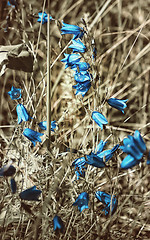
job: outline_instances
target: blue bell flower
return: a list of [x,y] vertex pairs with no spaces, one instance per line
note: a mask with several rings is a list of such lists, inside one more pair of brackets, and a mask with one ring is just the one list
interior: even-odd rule
[[107,124],[108,122],[106,118],[105,118],[103,114],[102,114],[97,111],[93,111],[92,115],[92,119],[96,122],[101,129],[102,131],[103,127],[103,124]]
[[146,164],[147,162],[147,165],[150,165],[150,152],[149,150],[148,157]]
[[86,71],[90,68],[90,64],[85,62],[76,62],[75,64],[71,66],[71,69],[75,71],[79,71],[77,70],[82,71]]
[[16,108],[17,116],[18,114],[18,124],[19,124],[23,121],[27,121],[31,118],[28,113],[25,107],[23,106],[25,105],[19,104],[18,104]]
[[126,169],[131,168],[140,163],[140,161],[135,159],[133,156],[129,155],[127,155],[123,160],[120,166],[122,169]]
[[36,186],[34,186],[32,187],[28,189],[27,189],[19,194],[19,195],[22,200],[35,201],[41,201],[38,199],[40,195],[42,192],[41,190],[37,190],[36,187]]
[[67,24],[63,22],[63,25],[61,29],[62,33],[61,32],[62,36],[64,34],[71,34],[75,35],[73,37],[73,39],[79,38],[82,39],[84,34],[84,29],[80,27],[75,25]]
[[11,177],[10,183],[11,189],[13,194],[16,193],[17,187],[15,180],[12,178]]
[[81,57],[80,54],[68,54],[64,53],[65,57],[65,59],[64,57],[61,61],[65,63],[65,69],[69,67],[75,66],[73,65],[79,62]]
[[96,148],[95,149],[95,153],[98,154],[102,152],[104,147],[105,146],[107,142],[103,142],[103,140],[100,140],[100,141]]
[[[48,21],[48,16],[46,12],[43,13],[43,20],[42,17],[42,12],[39,12],[38,14],[39,18],[38,18],[37,22],[41,22],[42,20],[42,24],[49,22]],[[55,20],[51,17],[50,15],[50,20]]]
[[[118,202],[116,197],[114,195],[112,196],[106,193],[101,191],[97,191],[95,195],[97,199],[105,205],[106,205],[104,209],[102,210],[105,211],[105,215],[108,215],[110,211],[111,208],[111,214],[112,216],[117,209]],[[112,197],[112,202],[111,200]]]
[[95,167],[102,168],[106,166],[103,160],[104,159],[97,156],[99,155],[97,155],[92,152],[90,153],[92,154],[86,155],[87,160],[86,163]]
[[78,158],[73,161],[72,166],[74,166],[76,175],[77,175],[77,179],[78,181],[79,177],[85,177],[85,171],[82,169],[86,169],[85,165],[86,163],[85,157],[80,157],[82,158]]
[[97,156],[102,159],[106,161],[104,162],[106,162],[111,159],[115,151],[118,149],[119,145],[117,143],[117,145],[112,148],[113,149],[102,151],[104,152],[97,153]]
[[0,171],[0,176],[3,177],[7,177],[12,176],[16,173],[16,169],[13,165],[7,164],[8,165],[3,165],[5,166],[1,168]]
[[8,92],[8,93],[12,100],[15,100],[13,99],[17,100],[21,98],[21,89],[18,88],[18,89],[12,86],[11,89],[12,90]]
[[[47,130],[47,121],[43,121],[43,122],[38,123],[39,127],[43,130]],[[56,121],[54,120],[55,121],[51,121],[51,131],[55,132],[54,131],[55,127],[56,129]]]
[[64,227],[64,225],[60,217],[56,215],[55,216],[53,219],[53,221],[54,231],[61,230],[61,233],[63,231]]
[[74,76],[75,81],[79,83],[83,83],[87,81],[90,81],[92,77],[92,75],[87,71],[83,71],[85,72],[76,72]]
[[87,92],[90,88],[91,86],[91,82],[89,81],[87,81],[82,83],[77,83],[76,85],[72,86],[73,88],[77,90],[75,94],[76,95],[77,95],[81,94],[83,98]]
[[88,193],[84,192],[82,192],[78,197],[74,203],[73,202],[73,206],[78,206],[79,211],[82,212],[83,210],[88,208],[88,205],[89,197]]
[[122,100],[115,98],[111,98],[107,101],[109,105],[119,110],[123,113],[124,113],[124,108],[128,107],[127,106],[126,103],[128,100],[129,99],[123,100]]
[[43,136],[45,134],[40,133],[28,128],[26,128],[23,133],[23,135],[29,139],[33,144],[35,147],[36,143],[37,142],[42,142],[40,138],[40,136]]
[[86,47],[79,39],[77,40],[72,40],[72,44],[68,47],[71,48],[73,51],[73,53],[78,52],[84,53],[86,51]]

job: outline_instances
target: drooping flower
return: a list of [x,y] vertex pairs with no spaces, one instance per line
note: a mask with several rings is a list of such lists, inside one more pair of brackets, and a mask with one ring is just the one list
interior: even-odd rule
[[90,81],[92,77],[92,75],[87,71],[82,72],[84,71],[80,72],[76,72],[74,76],[75,81],[79,83],[83,83],[87,81]]
[[88,208],[88,205],[89,197],[88,193],[84,192],[82,192],[78,197],[74,203],[73,202],[73,206],[78,206],[79,211],[82,212],[83,210]]
[[128,107],[127,106],[126,103],[128,100],[129,99],[123,100],[122,100],[115,98],[111,98],[107,101],[109,105],[119,110],[123,113],[124,113],[124,108]]
[[87,92],[90,88],[91,86],[91,82],[89,81],[87,81],[82,83],[77,83],[76,85],[72,86],[73,88],[77,90],[75,94],[76,95],[77,95],[81,94],[83,98]]
[[123,152],[128,153],[128,156],[123,160],[121,164],[121,168],[126,168],[124,169],[130,168],[140,163],[141,160],[145,151],[146,151],[146,146],[140,133],[138,130],[136,130],[133,136],[128,135],[128,138],[125,138],[123,141],[124,145],[119,148],[122,149]]
[[16,169],[13,165],[7,164],[8,165],[3,165],[5,166],[1,168],[0,171],[0,176],[4,177],[7,176],[5,177],[12,176],[16,173]]
[[35,147],[36,143],[37,142],[42,142],[40,138],[40,136],[43,136],[44,134],[38,132],[28,128],[26,128],[23,133],[23,135],[29,139],[33,144]]
[[103,210],[105,213],[105,215],[108,215],[111,209],[111,215],[115,214],[114,213],[117,209],[118,202],[116,197],[114,196],[116,195],[111,196],[111,195],[101,191],[97,191],[95,195],[97,199],[105,205],[105,208]]
[[11,178],[10,183],[11,189],[13,194],[16,193],[17,187],[16,183],[14,179],[15,178]]
[[[47,130],[47,121],[42,121],[44,122],[41,122],[38,124],[41,129],[43,130]],[[55,132],[54,131],[55,127],[56,129],[56,121],[54,120],[55,121],[51,121],[51,131]]]
[[18,104],[16,108],[17,116],[18,114],[18,124],[19,124],[23,121],[27,121],[31,118],[28,113],[25,107],[23,106],[25,105],[19,104]]
[[61,29],[62,33],[61,32],[62,36],[64,34],[71,34],[75,35],[73,37],[73,39],[79,38],[82,39],[82,38],[84,34],[84,29],[80,27],[75,25],[67,24],[63,22],[63,25]]
[[97,156],[102,159],[106,161],[104,162],[106,162],[111,159],[115,151],[118,149],[119,145],[118,143],[116,146],[115,146],[111,149],[103,151],[99,153],[97,153]]
[[78,52],[84,53],[86,51],[86,47],[80,40],[80,39],[76,40],[72,40],[72,44],[68,47],[71,48],[73,51],[73,53]]
[[68,54],[64,53],[65,57],[65,59],[64,57],[61,61],[65,63],[65,69],[69,67],[71,67],[75,64],[79,62],[81,57],[80,54]]
[[86,163],[95,167],[102,168],[106,166],[104,160],[103,162],[103,158],[98,157],[98,155],[97,155],[92,152],[90,153],[92,154],[86,155],[87,160]]
[[105,142],[102,140],[100,140],[100,141],[96,148],[95,149],[95,153],[97,154],[102,152],[104,147],[105,146],[107,142]]
[[53,221],[54,231],[61,230],[62,233],[64,226],[62,219],[58,216],[56,214],[55,217],[54,216]]
[[22,200],[35,201],[41,201],[38,199],[40,195],[42,192],[41,190],[36,189],[36,186],[34,186],[32,187],[28,189],[27,189],[19,194],[19,195]]
[[86,71],[90,68],[90,64],[85,62],[76,62],[75,64],[71,66],[71,69],[75,71],[79,71],[77,72],[82,71]]
[[108,122],[106,118],[105,118],[103,114],[102,114],[97,111],[93,111],[92,115],[92,119],[96,122],[101,129],[102,131],[103,127],[103,124],[107,124]]
[[11,89],[12,90],[8,92],[8,93],[12,100],[16,99],[15,100],[22,98],[21,97],[21,89],[18,88],[18,89],[12,86]]
[[[38,14],[39,18],[38,18],[37,22],[41,22],[42,20],[42,24],[49,22],[48,21],[48,16],[46,12],[43,13],[43,20],[42,17],[42,12],[39,12]],[[53,19],[50,15],[50,20],[54,20]]]
[[78,181],[79,177],[85,177],[85,171],[82,169],[86,169],[85,165],[86,163],[85,157],[80,157],[82,158],[78,158],[73,161],[72,166],[74,166],[76,175],[77,175],[77,179]]

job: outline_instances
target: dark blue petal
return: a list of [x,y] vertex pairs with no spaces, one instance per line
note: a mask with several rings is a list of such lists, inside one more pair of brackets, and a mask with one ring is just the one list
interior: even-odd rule
[[38,199],[40,195],[42,192],[41,190],[37,190],[36,187],[37,186],[34,186],[20,193],[19,195],[22,200],[35,201],[39,201],[39,199]]
[[[39,127],[43,130],[47,130],[47,121],[43,121],[39,123],[38,122]],[[55,132],[54,131],[54,130],[56,127],[56,121],[51,121],[51,131]]]
[[86,155],[87,161],[86,163],[95,167],[102,168],[106,166],[104,162],[103,163],[103,158],[101,158],[97,155],[93,153],[89,154],[91,155]]
[[8,165],[10,164],[6,165],[2,168],[0,170],[0,176],[4,176],[8,177],[9,176],[13,176],[16,172],[16,168],[12,165]]
[[53,219],[53,221],[54,231],[59,230],[63,231],[64,225],[60,217],[56,215],[55,216]]
[[83,210],[88,208],[88,205],[89,197],[88,193],[84,192],[82,192],[78,197],[74,203],[73,202],[73,206],[78,206],[79,211],[82,212]]
[[111,195],[101,191],[97,191],[95,195],[97,199],[105,205],[107,206],[102,210],[105,211],[105,215],[108,215],[110,211],[111,208],[111,215],[116,211],[118,203],[117,199],[113,194],[112,199],[112,207],[111,204]]
[[128,100],[129,99],[123,100],[122,100],[115,98],[111,98],[107,101],[109,105],[119,110],[123,113],[124,113],[124,108],[128,107],[127,106],[126,103]]
[[140,136],[140,132],[137,130],[135,130],[134,137],[134,139],[138,147],[143,154],[146,150],[146,146],[141,135]]
[[17,187],[15,180],[12,178],[11,179],[11,189],[13,194],[16,193]]

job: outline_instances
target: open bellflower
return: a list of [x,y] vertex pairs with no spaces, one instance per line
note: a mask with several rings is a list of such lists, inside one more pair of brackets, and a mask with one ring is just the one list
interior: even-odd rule
[[21,89],[18,88],[18,89],[12,86],[11,89],[12,90],[8,92],[8,93],[12,100],[17,100],[21,98]]
[[13,194],[16,193],[17,187],[17,186],[15,181],[12,177],[10,181],[11,190]]
[[90,64],[85,62],[76,62],[75,64],[71,66],[71,69],[75,71],[79,71],[77,72],[82,71],[86,71],[90,68]]
[[140,163],[141,158],[142,160],[143,155],[146,150],[146,146],[140,133],[138,130],[136,130],[133,136],[128,135],[128,138],[125,138],[123,141],[124,145],[119,148],[122,149],[123,152],[128,153],[128,156],[125,158],[124,159],[121,164],[121,168],[127,169],[132,167]]
[[33,144],[35,147],[36,143],[37,142],[42,142],[40,138],[40,136],[43,136],[44,134],[38,132],[28,128],[26,128],[23,133],[23,135],[29,139]]
[[89,197],[88,193],[84,192],[82,192],[78,197],[74,203],[73,202],[73,206],[78,206],[79,211],[82,212],[83,210],[88,208],[88,205]]
[[63,25],[61,29],[61,33],[62,35],[65,34],[73,34],[73,36],[74,34],[73,39],[79,38],[82,39],[83,35],[84,35],[84,31],[82,27],[81,29],[80,27],[75,25],[67,24],[63,22]]
[[18,114],[18,124],[19,124],[23,121],[27,121],[31,118],[28,113],[25,107],[23,106],[25,105],[19,104],[18,104],[16,108],[17,116]]
[[65,69],[69,67],[75,66],[73,65],[79,62],[81,57],[80,54],[68,54],[64,53],[65,57],[65,59],[64,57],[61,61],[65,63]]
[[86,163],[85,157],[80,157],[82,158],[78,158],[73,161],[72,166],[74,166],[76,175],[77,175],[77,179],[78,181],[79,177],[85,177],[85,171],[82,169],[86,169],[85,165]]
[[7,177],[12,176],[16,173],[16,169],[13,165],[7,164],[8,165],[3,165],[5,166],[1,168],[0,171],[0,176],[3,177]]
[[82,82],[90,81],[92,77],[92,75],[87,71],[82,72],[84,71],[80,72],[76,72],[74,76],[75,81],[79,83],[84,83]]
[[111,98],[107,101],[109,105],[119,110],[123,113],[124,113],[124,108],[128,107],[127,106],[126,103],[128,100],[129,99],[123,100],[122,100],[115,98]]
[[106,118],[105,118],[103,114],[102,114],[97,111],[93,111],[92,115],[92,119],[96,122],[101,129],[102,131],[103,127],[103,124],[107,124],[108,122]]
[[[38,124],[41,129],[43,130],[47,130],[47,121],[42,121],[44,122],[41,122]],[[54,131],[55,127],[56,129],[56,121],[54,120],[55,121],[51,121],[51,131],[55,132]]]
[[97,191],[95,195],[97,199],[105,205],[105,208],[103,210],[105,213],[105,215],[108,215],[111,209],[111,214],[112,216],[117,209],[118,202],[116,197],[114,195],[112,196],[106,193],[101,191]]
[[53,219],[53,223],[54,231],[60,230],[62,233],[64,226],[63,222],[59,216],[55,215],[55,217]]
[[77,40],[72,40],[72,44],[68,47],[71,48],[73,51],[73,53],[78,52],[84,53],[86,51],[86,47],[79,39]]
[[[43,13],[43,20],[42,17],[42,12],[39,12],[38,14],[39,18],[38,18],[37,22],[41,22],[42,20],[42,24],[49,22],[48,21],[48,16],[46,12]],[[54,20],[53,19],[50,15],[50,20]]]
[[28,189],[27,189],[19,194],[19,195],[22,200],[35,201],[41,201],[38,199],[40,195],[42,192],[41,190],[36,189],[36,186],[34,186],[32,187]]
[[81,94],[82,96],[83,97],[84,97],[86,93],[87,93],[91,86],[91,82],[90,81],[86,81],[82,83],[77,83],[76,85],[72,86],[75,90],[76,88],[76,92],[75,95],[77,95]]

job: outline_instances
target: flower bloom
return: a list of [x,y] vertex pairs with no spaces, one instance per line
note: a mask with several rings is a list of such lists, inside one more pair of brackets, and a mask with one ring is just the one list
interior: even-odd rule
[[74,166],[76,175],[77,175],[77,181],[81,175],[82,178],[83,177],[85,177],[85,171],[82,169],[86,169],[85,166],[86,162],[85,157],[83,157],[75,159],[73,163],[72,162],[72,166]]
[[106,118],[105,118],[103,114],[102,114],[97,111],[93,111],[92,115],[92,119],[98,124],[102,131],[103,127],[103,124],[107,124],[108,122]]
[[87,92],[90,88],[91,86],[91,82],[90,81],[86,81],[82,83],[77,83],[76,85],[72,86],[73,88],[77,90],[75,95],[77,95],[81,94],[83,98]]
[[40,138],[40,136],[43,136],[45,134],[40,133],[28,128],[26,128],[23,133],[23,135],[29,139],[33,144],[35,147],[36,142],[42,142]]
[[84,53],[86,49],[86,47],[79,39],[77,40],[72,40],[72,44],[68,47],[72,49],[73,49],[73,53],[78,52]]
[[17,186],[15,181],[12,177],[10,183],[11,189],[13,194],[16,193],[17,187]]
[[97,156],[102,159],[106,161],[104,162],[106,162],[111,159],[115,151],[118,149],[119,145],[118,143],[117,145],[112,148],[113,149],[103,151],[99,153],[97,153]]
[[103,163],[103,158],[98,157],[98,155],[97,155],[92,152],[90,155],[86,155],[87,160],[86,163],[95,167],[102,168],[106,166],[104,162]]
[[89,208],[88,207],[89,196],[88,193],[84,192],[82,192],[78,197],[74,203],[73,202],[73,206],[78,206],[79,211],[82,212],[82,210]]
[[73,39],[79,38],[82,39],[83,35],[84,35],[84,31],[82,27],[81,29],[80,27],[75,25],[67,24],[63,22],[63,25],[61,29],[62,33],[61,32],[62,36],[64,34],[71,34],[75,35],[73,37]]
[[129,99],[123,100],[122,100],[115,98],[111,98],[107,101],[109,105],[119,110],[123,113],[124,113],[124,108],[128,107],[127,106],[126,103],[128,100]]
[[16,108],[17,113],[18,117],[18,124],[19,124],[23,121],[27,121],[31,118],[28,113],[26,109],[22,104],[18,104]]
[[32,187],[28,189],[27,189],[19,194],[20,198],[23,200],[35,201],[39,201],[39,199],[38,199],[40,195],[42,192],[41,190],[37,190],[36,187],[37,186],[34,186]]
[[75,64],[71,66],[71,69],[75,71],[79,71],[77,72],[82,71],[86,71],[90,68],[90,64],[85,62],[76,62]]
[[[42,12],[39,12],[38,14],[39,18],[38,18],[37,22],[41,22],[42,20],[42,24],[49,22],[48,21],[48,16],[46,12],[43,13],[43,20],[42,17]],[[54,20],[53,19],[50,15],[50,20]]]
[[140,163],[141,158],[142,160],[143,155],[146,150],[146,146],[140,133],[137,129],[134,134],[134,136],[130,136],[130,134],[127,139],[126,137],[123,141],[124,145],[119,148],[122,149],[123,152],[128,153],[128,156],[124,158],[124,159],[121,164],[121,168],[127,169],[132,167]]
[[65,63],[66,65],[65,64],[65,69],[69,67],[75,66],[73,65],[79,62],[81,57],[80,54],[68,54],[64,53],[65,57],[65,59],[64,57],[61,61]]
[[53,219],[53,221],[54,231],[59,230],[63,231],[64,225],[60,217],[56,215],[55,216]]
[[146,164],[147,162],[147,165],[150,165],[150,152],[149,150],[148,157]]
[[8,165],[3,165],[5,166],[1,168],[0,171],[0,176],[4,177],[7,176],[5,177],[9,176],[13,176],[16,172],[16,169],[13,165],[7,164]]
[[[47,121],[42,121],[44,122],[41,122],[38,124],[41,129],[43,130],[47,130]],[[54,131],[54,130],[56,127],[56,121],[51,121],[51,131],[55,132]]]
[[8,92],[8,93],[12,100],[16,99],[14,100],[19,99],[21,98],[21,89],[18,88],[18,89],[12,86],[11,89],[12,90]]
[[97,154],[102,152],[104,147],[105,146],[107,142],[103,142],[103,140],[101,140],[95,149],[95,151]]
[[74,76],[75,81],[81,83],[85,83],[83,82],[90,81],[92,77],[92,76],[88,71],[84,71],[80,72],[77,71]]
[[112,196],[106,193],[101,191],[97,191],[95,195],[97,199],[105,205],[106,205],[104,209],[103,210],[105,213],[105,215],[108,215],[111,209],[111,215],[113,215],[117,208],[118,202],[115,196],[114,195]]

